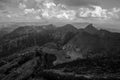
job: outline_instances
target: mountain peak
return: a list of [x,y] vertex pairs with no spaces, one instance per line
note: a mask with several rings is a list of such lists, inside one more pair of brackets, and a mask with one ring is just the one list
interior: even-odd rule
[[76,27],[75,27],[71,24],[67,24],[62,27],[65,27],[65,29],[76,29]]
[[85,28],[88,29],[97,29],[92,25],[94,24],[90,24]]
[[93,26],[93,24],[89,24],[84,30],[89,33],[92,34],[94,34],[98,32],[98,29]]
[[67,26],[74,27],[72,24],[68,24],[64,25]]

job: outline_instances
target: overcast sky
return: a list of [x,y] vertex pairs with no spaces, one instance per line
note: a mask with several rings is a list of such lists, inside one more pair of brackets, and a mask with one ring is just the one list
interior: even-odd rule
[[98,5],[103,7],[104,8],[111,8],[118,7],[119,9],[120,5],[120,0],[58,0],[68,5],[73,6],[88,6],[92,4],[93,5]]
[[0,0],[0,21],[19,21],[25,22],[30,21],[40,21],[44,20],[53,21],[69,21],[74,22],[72,21],[80,22],[84,21],[89,22],[89,21],[93,22],[110,23],[118,24],[120,21],[120,0]]
[[[92,4],[97,5],[101,5],[105,7],[106,8],[120,7],[120,0],[53,0],[56,2],[60,2],[67,5],[72,6],[87,6]],[[22,0],[0,0],[0,7],[1,9],[5,9],[6,6],[9,7],[7,6],[12,7],[14,8],[17,7],[18,3],[24,1]],[[33,1],[33,4],[35,0],[27,0],[32,3]]]

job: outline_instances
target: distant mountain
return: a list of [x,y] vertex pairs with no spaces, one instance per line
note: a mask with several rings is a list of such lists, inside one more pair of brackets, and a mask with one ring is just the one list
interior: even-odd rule
[[116,32],[120,33],[120,28],[119,30],[120,25],[118,24],[94,24],[97,28],[102,29],[103,29],[107,30],[111,32]]
[[59,27],[54,26],[56,25],[48,24],[50,25],[32,26],[21,26],[6,34],[0,39],[0,79],[3,80],[47,80],[51,79],[52,80],[97,80],[102,79],[100,80],[115,79],[119,79],[120,65],[119,66],[120,60],[120,33],[111,32],[103,29],[97,29],[93,24],[89,24],[84,28],[80,29],[76,28],[71,24],[67,24],[63,26]]
[[17,27],[11,26],[6,27],[2,26],[4,27],[0,27],[0,38],[1,38],[5,35],[9,34],[11,32],[18,27],[16,26]]
[[92,23],[85,22],[79,23],[81,22],[75,22],[71,24],[73,25],[79,29],[82,28],[84,28],[90,24]]

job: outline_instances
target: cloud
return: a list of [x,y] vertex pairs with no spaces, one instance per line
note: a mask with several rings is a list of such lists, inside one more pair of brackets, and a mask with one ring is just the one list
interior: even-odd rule
[[79,11],[79,17],[87,17],[96,18],[104,20],[116,18],[119,18],[120,9],[115,8],[111,9],[103,9],[102,7],[98,6],[90,6],[94,8],[95,9],[85,8],[80,8]]
[[[40,15],[45,18],[50,18],[48,19],[52,18],[65,19],[69,20],[73,20],[77,18],[77,19],[80,18],[84,18],[82,17],[87,18],[95,18],[105,20],[116,18],[119,18],[118,12],[119,14],[120,10],[120,9],[115,8],[111,9],[105,9],[100,6],[96,5],[93,5],[89,2],[85,2],[88,0],[78,0],[82,3],[79,4],[82,4],[83,3],[87,5],[90,4],[89,7],[85,7],[83,6],[79,7],[79,9],[78,10],[70,9],[66,8],[69,7],[61,3],[57,4],[53,2],[55,1],[49,0],[45,0],[41,3],[41,1],[39,5],[40,5],[39,9],[33,9],[35,8],[27,9],[27,8],[25,4],[21,5],[21,4],[20,2],[20,6],[23,7],[25,14],[29,14],[32,13],[30,14]],[[78,13],[78,17],[76,16]]]
[[6,3],[9,1],[5,0],[0,0],[0,10],[4,10],[6,7]]
[[1,6],[5,8],[3,9],[9,8],[10,9],[14,9],[18,8],[19,1],[20,2],[24,0],[0,0],[0,5],[3,5]]
[[[38,20],[43,19],[48,20],[52,19],[52,20],[56,19],[54,20],[60,20],[65,21],[63,20],[69,21],[73,21],[78,20],[78,21],[83,19],[86,20],[93,20],[93,19],[97,21],[97,20],[99,21],[100,20],[104,22],[105,20],[118,19],[119,19],[120,15],[119,16],[120,12],[120,9],[118,8],[107,9],[103,8],[98,4],[100,3],[95,1],[97,0],[21,0],[23,1],[19,0],[16,0],[16,3],[15,0],[8,0],[13,4],[17,3],[19,4],[15,7],[19,8],[16,10],[20,10],[20,12],[18,11],[13,11],[11,14],[7,13],[7,17],[12,19],[13,18],[21,19],[22,18],[27,18],[28,20],[32,20],[33,18]],[[1,0],[2,3],[7,4],[8,4],[7,0],[5,1]],[[75,8],[69,8],[69,6],[73,7]],[[12,10],[11,8],[10,10]]]
[[99,5],[99,4],[98,0],[55,0],[55,2],[64,4],[68,6],[78,7],[83,6],[98,5]]
[[0,2],[5,3],[11,0],[0,0]]
[[20,5],[19,5],[21,9],[24,9],[24,13],[27,14],[32,14],[41,16],[48,19],[52,18],[65,19],[69,20],[73,20],[75,16],[75,11],[73,10],[68,10],[64,5],[60,4],[55,4],[53,1],[47,0],[43,2],[42,1],[42,5],[40,1],[40,6],[39,7],[41,8],[37,9],[31,8],[32,9],[27,9],[27,7],[24,7],[27,5],[23,4],[21,6],[21,2]]
[[4,10],[5,9],[4,5],[0,3],[0,10]]

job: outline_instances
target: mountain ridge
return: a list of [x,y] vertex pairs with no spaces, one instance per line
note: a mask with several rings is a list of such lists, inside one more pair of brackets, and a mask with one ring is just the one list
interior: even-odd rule
[[72,24],[67,24],[61,27],[55,27],[54,25],[50,24],[51,25],[31,26],[22,26],[17,28],[0,39],[0,79],[3,80],[42,80],[50,80],[48,79],[57,80],[88,80],[96,80],[103,79],[101,80],[114,79],[119,79],[119,75],[120,65],[119,66],[120,58],[120,53],[119,55],[120,49],[119,50],[120,44],[120,33],[115,33],[102,29],[98,29],[93,26],[95,25],[90,24],[85,28],[79,29],[75,28]]

